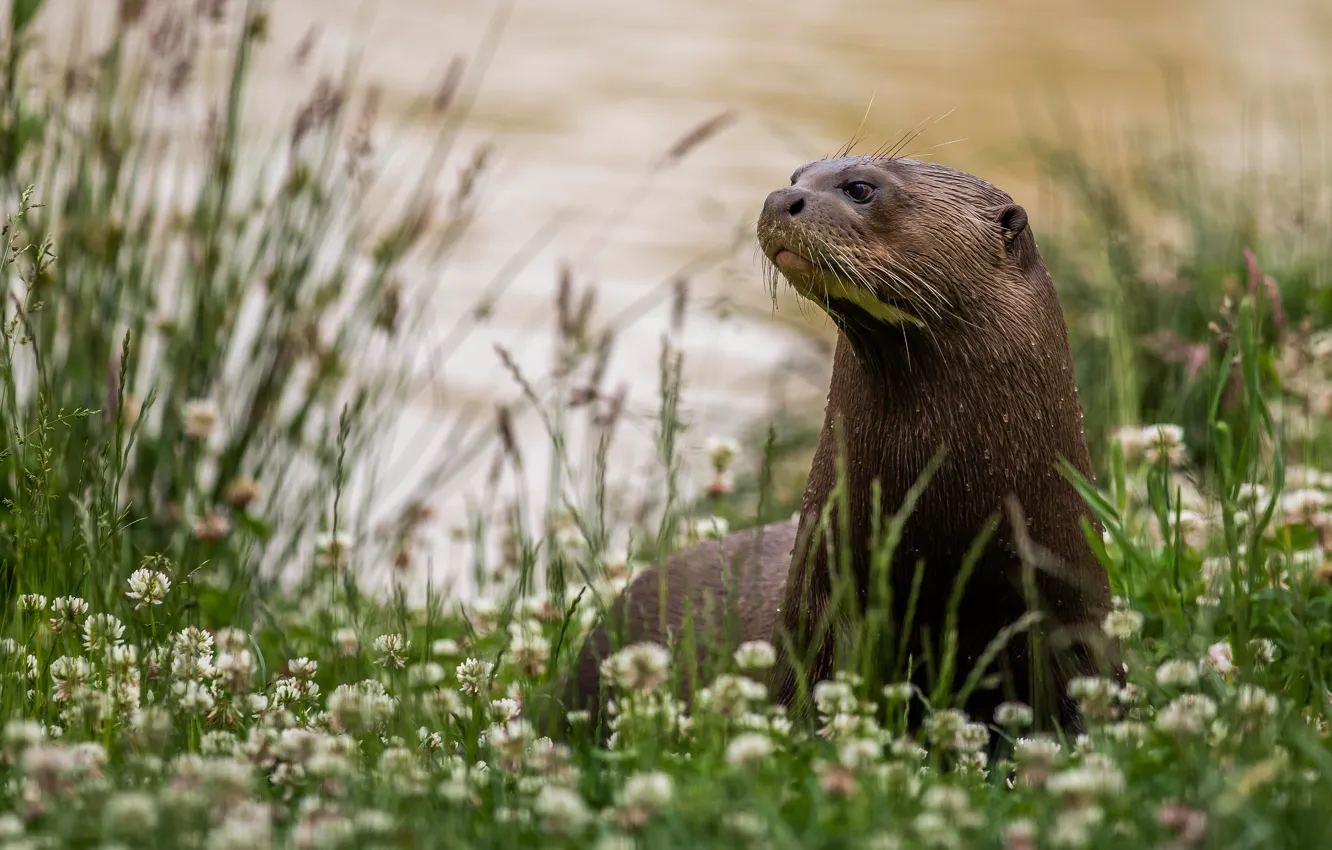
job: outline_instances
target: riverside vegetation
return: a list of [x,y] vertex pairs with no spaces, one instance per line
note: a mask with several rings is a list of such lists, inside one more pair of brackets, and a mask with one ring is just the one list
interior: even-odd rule
[[[362,221],[373,101],[349,120],[344,84],[324,82],[295,117],[281,153],[256,173],[240,168],[241,107],[251,53],[264,47],[262,5],[122,2],[110,49],[65,71],[54,94],[36,85],[28,28],[41,2],[12,3],[0,115],[0,183],[9,211],[0,266],[6,284],[0,369],[0,848],[506,847],[1253,848],[1332,846],[1332,745],[1328,736],[1332,625],[1332,479],[1326,419],[1332,404],[1328,218],[1311,191],[1270,204],[1279,187],[1217,188],[1196,158],[1149,159],[1130,177],[1093,170],[1060,146],[1040,153],[1078,200],[1083,223],[1043,245],[1067,311],[1099,481],[1078,483],[1107,528],[1095,542],[1117,597],[1105,629],[1123,644],[1129,687],[1082,679],[1073,687],[1089,722],[1085,734],[1062,739],[1029,733],[1030,710],[1008,703],[992,717],[964,717],[937,691],[924,730],[906,733],[905,704],[927,696],[896,684],[871,692],[849,671],[817,687],[818,725],[799,728],[769,703],[763,681],[773,648],[754,642],[702,673],[709,689],[688,715],[671,697],[673,647],[627,646],[607,662],[615,688],[615,736],[601,748],[576,731],[569,745],[538,737],[524,704],[562,673],[590,624],[642,563],[702,535],[791,513],[808,433],[794,420],[754,439],[713,441],[709,475],[691,484],[677,459],[679,352],[663,347],[660,414],[661,490],[635,517],[611,517],[602,457],[624,411],[601,383],[610,336],[567,276],[556,290],[561,346],[554,373],[537,383],[517,374],[560,447],[577,426],[593,437],[587,459],[561,454],[551,477],[562,508],[533,528],[516,511],[496,510],[465,533],[504,544],[476,550],[480,599],[363,591],[355,576],[378,563],[413,570],[428,511],[415,499],[370,524],[371,496],[348,498],[372,431],[392,413],[393,383],[356,377],[344,360],[359,351],[387,359],[411,330],[400,279],[407,257],[442,259],[465,230],[485,151],[461,163],[454,197],[410,196],[400,220]],[[199,38],[227,36],[233,62],[203,146],[200,181],[161,155],[161,105],[189,84]],[[436,166],[448,165],[467,91],[454,73],[428,106],[443,127]],[[494,435],[496,474],[523,461],[503,415]],[[991,726],[1013,743],[992,762],[985,748]]]

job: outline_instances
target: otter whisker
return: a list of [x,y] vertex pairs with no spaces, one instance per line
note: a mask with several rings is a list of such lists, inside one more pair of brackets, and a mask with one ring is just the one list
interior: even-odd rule
[[[928,128],[923,125],[930,121],[930,116],[915,125],[911,130],[899,137],[897,141],[891,145],[879,149],[872,157],[892,160],[898,158],[904,148],[925,132]],[[947,111],[932,122],[930,126],[936,125],[951,115],[955,110],[955,108]]]
[[[931,293],[944,305],[944,309],[949,313],[950,317],[965,325],[974,328],[978,327],[959,313],[948,308],[945,296],[936,288],[928,283],[925,278],[921,276],[920,272],[902,265],[895,263],[895,272],[909,274],[930,289]],[[915,260],[925,267],[935,278],[942,279],[946,276],[938,266],[927,258],[922,256]]]
[[942,147],[968,140],[964,137],[955,139],[944,142],[925,148],[918,152],[912,152],[903,154],[903,158],[914,158],[922,156],[930,152]]

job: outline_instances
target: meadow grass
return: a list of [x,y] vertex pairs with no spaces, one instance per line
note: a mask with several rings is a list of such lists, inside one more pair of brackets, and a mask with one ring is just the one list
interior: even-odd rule
[[[952,706],[981,675],[965,669],[930,695],[896,683],[870,688],[853,653],[836,679],[817,686],[815,725],[796,725],[766,699],[771,646],[750,643],[701,672],[709,689],[690,712],[670,696],[676,647],[624,646],[606,666],[615,691],[614,739],[600,746],[577,723],[569,745],[540,737],[525,706],[559,680],[587,629],[642,564],[711,533],[789,516],[800,496],[799,468],[811,431],[794,421],[745,442],[714,441],[708,476],[690,484],[679,461],[680,352],[663,344],[657,424],[662,480],[627,521],[608,505],[605,453],[620,414],[616,397],[599,387],[607,345],[570,279],[556,289],[563,356],[540,382],[514,371],[558,447],[581,422],[595,438],[586,459],[558,450],[550,488],[560,509],[532,528],[519,510],[480,516],[468,533],[503,544],[470,565],[487,593],[472,600],[361,591],[356,576],[376,562],[409,561],[426,510],[413,501],[388,525],[370,528],[347,486],[397,399],[344,363],[363,350],[389,356],[406,320],[398,277],[405,256],[448,253],[428,232],[465,239],[467,192],[481,166],[470,160],[445,222],[427,220],[435,200],[421,194],[386,228],[356,218],[365,185],[339,85],[322,85],[296,117],[270,169],[244,175],[236,163],[249,56],[263,44],[262,6],[212,16],[212,4],[182,6],[170,28],[160,7],[123,3],[114,45],[49,98],[31,86],[25,15],[40,3],[17,3],[11,15],[0,137],[0,180],[7,209],[0,391],[0,847],[484,847],[1247,848],[1332,846],[1332,754],[1327,729],[1332,629],[1332,471],[1321,470],[1332,359],[1325,328],[1329,219],[1304,221],[1299,240],[1256,226],[1246,202],[1210,185],[1200,167],[1158,171],[1136,186],[1098,172],[1060,148],[1045,153],[1080,199],[1088,229],[1042,240],[1066,304],[1099,480],[1077,483],[1107,529],[1092,538],[1117,595],[1105,629],[1123,645],[1129,687],[1089,678],[1074,685],[1089,727],[1073,739],[1031,734],[1029,708],[1008,703],[992,718],[966,718]],[[203,158],[207,180],[180,179],[164,199],[155,180],[179,166],[160,157],[144,95],[169,99],[191,39],[143,41],[173,28],[222,27],[234,60]],[[1163,255],[1141,255],[1143,223],[1129,211],[1143,190],[1191,235]],[[521,467],[525,454],[500,416],[495,467]],[[929,722],[916,734],[904,726],[911,701],[930,702]],[[993,762],[986,744],[993,727],[1013,744]],[[442,117],[457,107],[447,90],[435,102]]]

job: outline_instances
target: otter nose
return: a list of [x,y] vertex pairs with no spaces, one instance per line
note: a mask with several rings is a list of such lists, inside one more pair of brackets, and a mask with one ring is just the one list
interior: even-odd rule
[[769,216],[789,216],[793,217],[800,214],[806,205],[806,190],[796,187],[787,187],[771,192],[765,202],[764,215]]

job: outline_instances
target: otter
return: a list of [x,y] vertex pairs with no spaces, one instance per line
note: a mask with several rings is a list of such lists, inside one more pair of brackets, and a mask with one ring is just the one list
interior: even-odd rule
[[[787,186],[767,195],[756,231],[774,287],[782,278],[835,322],[837,339],[825,415],[797,522],[773,524],[680,552],[639,576],[619,597],[583,645],[566,688],[565,707],[598,712],[601,662],[610,652],[612,631],[622,642],[665,641],[681,634],[686,610],[695,611],[699,659],[749,640],[769,639],[779,652],[769,683],[774,700],[807,716],[812,684],[831,675],[855,614],[864,614],[872,596],[884,601],[910,664],[903,674],[927,694],[939,672],[942,641],[949,637],[960,679],[984,659],[998,681],[971,689],[962,707],[973,719],[986,723],[1003,700],[1021,700],[1063,729],[1078,726],[1077,711],[1065,687],[1074,675],[1123,674],[1099,626],[1111,606],[1108,576],[1086,540],[1102,527],[1059,467],[1063,463],[1092,478],[1066,327],[1056,293],[1023,209],[1007,193],[976,176],[944,166],[895,156],[841,156],[800,166]],[[909,500],[888,570],[878,572],[871,556],[871,540]],[[913,702],[912,725],[920,721],[920,706]],[[685,683],[685,699],[702,683]]]

